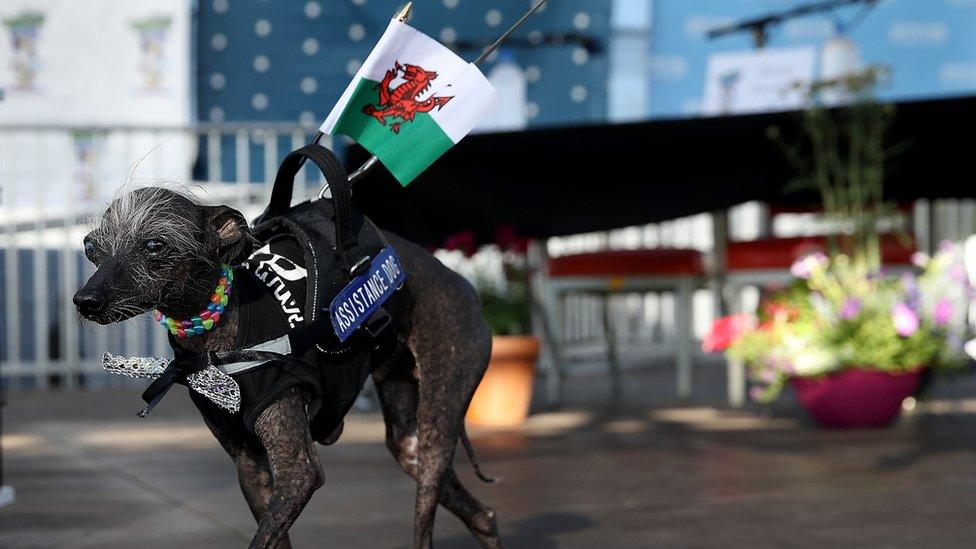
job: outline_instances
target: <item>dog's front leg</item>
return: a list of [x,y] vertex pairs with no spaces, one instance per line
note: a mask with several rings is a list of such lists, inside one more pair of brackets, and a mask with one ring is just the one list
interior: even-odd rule
[[308,426],[305,403],[297,390],[292,390],[268,407],[255,422],[255,432],[266,450],[272,473],[273,483],[271,498],[264,513],[259,522],[257,532],[251,543],[250,548],[274,548],[284,539],[290,527],[295,521],[315,490],[324,483],[324,474]]
[[[271,470],[264,453],[258,449],[252,448],[246,443],[241,433],[228,427],[226,423],[207,414],[208,411],[214,413],[207,402],[201,409],[204,413],[204,421],[225,450],[232,459],[237,469],[239,482],[242,492],[255,520],[259,523],[266,511],[271,498],[272,488]],[[287,535],[279,542],[278,549],[286,549],[290,547]]]

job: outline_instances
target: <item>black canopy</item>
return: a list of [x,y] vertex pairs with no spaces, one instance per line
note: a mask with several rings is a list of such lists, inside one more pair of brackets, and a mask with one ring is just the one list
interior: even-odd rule
[[[782,202],[814,200],[811,195],[786,195],[782,189],[793,176],[778,147],[765,136],[767,128],[778,125],[787,136],[797,131],[798,113],[777,113],[742,116],[653,121],[645,123],[564,127],[468,137],[439,160],[407,188],[402,188],[383,167],[375,170],[355,187],[355,202],[380,225],[424,245],[440,245],[446,236],[468,228],[487,239],[499,225],[513,225],[522,236],[547,237],[623,227],[722,209],[750,200]],[[927,198],[976,196],[971,166],[976,150],[970,127],[976,112],[976,97],[900,103],[891,142],[907,142],[911,148],[890,163],[886,187],[889,197],[900,201]],[[355,146],[345,156],[349,168],[358,167],[369,155]]]

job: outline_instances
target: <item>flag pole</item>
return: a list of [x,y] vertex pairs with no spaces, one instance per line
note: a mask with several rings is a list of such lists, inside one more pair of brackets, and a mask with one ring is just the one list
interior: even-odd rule
[[[480,54],[481,55],[472,63],[476,65],[484,61],[487,57],[507,40],[515,30],[516,30],[548,0],[539,0],[506,31]],[[348,181],[353,184],[364,177],[378,162],[377,156],[373,155],[362,165],[348,176]],[[408,2],[405,6],[400,9],[394,17],[401,22],[406,22],[410,15],[412,8],[412,2]],[[311,143],[317,143],[324,134],[320,130]]]

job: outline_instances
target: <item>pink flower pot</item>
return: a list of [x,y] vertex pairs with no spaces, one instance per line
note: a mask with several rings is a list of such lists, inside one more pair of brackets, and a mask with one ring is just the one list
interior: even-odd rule
[[898,374],[862,369],[850,369],[816,378],[791,377],[792,386],[800,403],[821,426],[832,428],[870,428],[887,426],[898,416],[903,400],[914,393],[918,386],[923,369],[919,368],[912,371]]

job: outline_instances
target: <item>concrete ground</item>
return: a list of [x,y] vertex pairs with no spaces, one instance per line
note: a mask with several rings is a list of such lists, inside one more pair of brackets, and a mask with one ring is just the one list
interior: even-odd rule
[[[933,399],[891,429],[874,431],[825,431],[814,428],[793,407],[732,412],[717,407],[721,382],[704,383],[698,402],[675,407],[666,370],[644,369],[627,373],[624,402],[607,406],[608,384],[603,377],[576,378],[567,389],[568,407],[534,415],[525,427],[509,432],[472,432],[486,472],[504,479],[492,486],[478,482],[461,456],[455,464],[467,486],[498,512],[503,537],[513,548],[754,547],[976,547],[976,399],[974,380],[936,388]],[[178,389],[145,421],[133,417],[141,405],[138,388],[82,393],[11,393],[3,439],[6,482],[16,488],[16,503],[0,509],[0,547],[146,548],[246,546],[255,526],[237,487],[232,465],[195,415],[184,393]],[[376,413],[351,414],[341,443],[319,450],[328,477],[290,533],[295,547],[407,547],[411,536],[413,482],[401,472],[382,444],[382,422]],[[438,513],[435,544],[439,547],[476,547],[461,523],[443,509]],[[698,375],[719,380],[721,370],[705,368]]]

